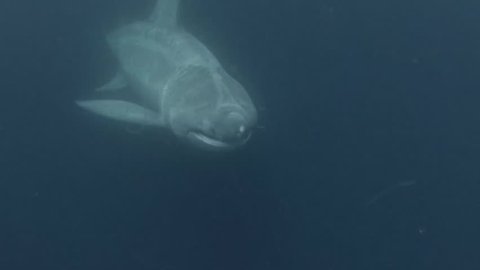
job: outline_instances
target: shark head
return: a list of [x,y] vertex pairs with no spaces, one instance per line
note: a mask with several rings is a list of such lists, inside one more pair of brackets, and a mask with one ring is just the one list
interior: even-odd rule
[[235,148],[244,145],[249,139],[251,135],[251,129],[253,125],[251,121],[252,118],[242,109],[228,106],[229,107],[222,107],[207,116],[201,117],[203,119],[199,119],[199,125],[192,124],[186,134],[187,140],[195,145],[205,148],[215,150],[226,150]]
[[167,89],[170,94],[166,93],[163,107],[167,109],[168,122],[172,130],[177,136],[198,147],[211,150],[228,150],[236,148],[245,144],[251,136],[251,131],[257,120],[257,112],[250,98],[242,86],[222,70],[211,70],[200,67],[193,67],[176,79]]

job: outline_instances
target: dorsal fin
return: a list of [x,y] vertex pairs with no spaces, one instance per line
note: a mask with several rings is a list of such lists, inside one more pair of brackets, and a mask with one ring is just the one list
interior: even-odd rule
[[150,17],[150,21],[155,24],[162,27],[172,27],[176,26],[177,20],[177,13],[178,7],[180,0],[158,0]]

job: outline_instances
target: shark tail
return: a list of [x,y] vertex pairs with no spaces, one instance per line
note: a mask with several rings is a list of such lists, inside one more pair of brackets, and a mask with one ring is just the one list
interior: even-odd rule
[[177,23],[177,13],[180,0],[158,0],[154,8],[154,10],[150,17],[150,21],[159,26],[164,27],[175,27]]

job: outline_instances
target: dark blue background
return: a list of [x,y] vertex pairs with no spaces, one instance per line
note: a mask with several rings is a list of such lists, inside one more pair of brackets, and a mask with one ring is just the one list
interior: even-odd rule
[[140,131],[87,114],[74,106],[74,99],[87,97],[116,71],[115,61],[105,44],[104,35],[119,25],[147,17],[155,1],[85,0],[5,1],[0,4],[0,269],[90,270],[99,269],[219,270],[318,269],[329,270],[480,269],[480,74],[480,2],[471,0],[370,0],[364,1],[342,0],[183,0],[179,21],[216,54],[227,70],[247,87],[260,109],[260,127],[245,149],[225,154],[204,153],[178,145],[173,138],[149,131]]

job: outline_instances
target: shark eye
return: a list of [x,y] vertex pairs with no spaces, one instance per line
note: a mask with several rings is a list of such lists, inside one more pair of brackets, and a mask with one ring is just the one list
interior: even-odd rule
[[243,140],[249,138],[251,134],[246,128],[244,125],[241,125],[238,130],[237,132],[237,136],[238,138]]

